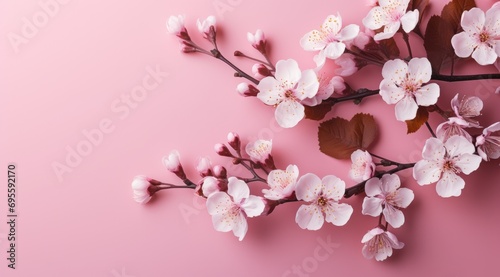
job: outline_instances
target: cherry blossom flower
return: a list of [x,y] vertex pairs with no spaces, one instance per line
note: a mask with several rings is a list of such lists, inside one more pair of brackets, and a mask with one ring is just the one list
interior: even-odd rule
[[202,34],[205,39],[209,39],[214,36],[214,35],[216,28],[216,18],[213,16],[208,16],[205,20],[201,21],[200,20],[199,18],[197,21],[197,25],[198,31]]
[[257,162],[262,164],[266,164],[266,161],[271,158],[272,142],[271,140],[262,140],[262,139],[247,144],[245,150],[246,152],[250,157],[252,161]]
[[296,186],[296,196],[298,200],[302,200],[311,204],[307,205],[302,205],[297,212],[296,217],[296,222],[302,229],[317,230],[323,226],[325,220],[337,226],[342,226],[346,224],[354,209],[349,205],[344,203],[340,204],[338,202],[343,196],[345,189],[345,182],[335,176],[331,175],[326,176],[322,179],[312,173],[308,173],[299,179]]
[[258,29],[255,33],[256,34],[253,34],[249,32],[247,34],[247,39],[252,46],[253,47],[261,53],[265,53],[266,51],[266,47],[267,43],[265,37],[265,36],[262,30]]
[[250,191],[248,186],[245,182],[234,177],[230,177],[228,180],[228,192],[215,192],[210,195],[206,202],[208,213],[212,216],[212,220],[215,230],[222,232],[228,232],[232,230],[234,235],[238,237],[240,241],[244,238],[247,232],[248,228],[246,217],[255,217],[261,215],[265,208],[265,204],[262,198],[256,196],[250,195]]
[[186,177],[182,166],[180,162],[180,156],[178,151],[177,150],[173,150],[168,156],[164,156],[163,159],[163,164],[165,165],[168,170],[175,174],[180,178],[184,180]]
[[354,39],[359,34],[359,26],[352,24],[345,26],[342,30],[342,19],[338,13],[337,16],[329,15],[325,20],[320,29],[311,31],[302,37],[300,43],[303,49],[307,51],[320,51],[318,55],[314,59],[318,67],[322,67],[327,59],[325,58],[335,59],[344,53],[346,46],[344,42]]
[[374,258],[378,261],[382,261],[391,256],[393,252],[393,249],[401,249],[404,247],[404,243],[398,241],[397,237],[389,231],[385,231],[378,227],[371,230],[366,234],[364,236],[361,241],[364,245],[362,251],[364,257],[368,259]]
[[472,58],[481,65],[486,65],[493,64],[497,59],[500,54],[500,5],[495,5],[487,11],[486,14],[479,8],[473,8],[463,13],[461,19],[461,25],[464,31],[453,36],[451,42],[457,56],[464,58],[472,55]]
[[146,204],[150,200],[152,195],[149,189],[150,189],[151,185],[150,181],[151,179],[145,176],[141,175],[139,175],[134,178],[132,182],[133,196],[134,200],[139,203],[142,204]]
[[314,97],[318,91],[319,83],[316,74],[313,70],[306,70],[301,72],[297,63],[294,59],[277,61],[275,77],[267,77],[261,80],[257,87],[259,91],[257,97],[267,105],[276,106],[275,117],[278,123],[281,127],[288,128],[294,127],[305,116],[304,107],[301,103],[303,99]]
[[377,41],[392,38],[401,26],[405,33],[411,32],[417,25],[419,18],[419,11],[415,10],[406,12],[410,0],[378,0],[379,5],[372,8],[367,15],[362,21],[366,28],[373,30],[377,30],[384,27],[382,32],[375,34],[374,39]]
[[271,200],[278,200],[286,198],[290,196],[295,191],[296,183],[299,173],[298,167],[295,165],[289,165],[286,169],[286,171],[277,169],[270,172],[268,176],[267,182],[271,189],[263,189],[264,197]]
[[410,120],[415,118],[419,106],[429,106],[435,104],[440,94],[440,89],[438,85],[433,83],[425,85],[431,78],[432,71],[430,61],[426,58],[412,58],[408,64],[402,60],[398,59],[386,62],[382,70],[383,80],[380,85],[380,94],[385,102],[389,104],[396,104],[395,108],[395,112],[397,120],[402,121]]
[[351,168],[349,171],[349,177],[353,180],[357,182],[361,182],[370,179],[373,175],[375,171],[375,165],[372,160],[372,156],[367,151],[359,150],[355,150],[351,155],[351,159],[352,163]]
[[457,135],[465,137],[468,141],[472,142],[472,137],[464,128],[470,127],[470,124],[465,120],[461,118],[457,117],[451,117],[446,121],[437,126],[436,133],[437,138],[444,142],[448,140],[452,136]]
[[500,122],[497,122],[484,129],[482,135],[478,136],[476,139],[477,152],[485,161],[489,161],[491,159],[496,159],[500,158],[500,133],[497,132],[500,131]]
[[394,174],[384,174],[381,179],[377,178],[373,178],[367,181],[365,185],[365,190],[367,197],[365,197],[362,206],[362,214],[376,217],[383,213],[385,219],[392,227],[397,228],[401,227],[405,220],[404,213],[398,208],[406,208],[413,201],[414,197],[413,191],[407,188],[400,188],[400,180],[398,175]]
[[451,101],[451,106],[456,116],[464,120],[468,123],[468,127],[480,127],[479,122],[471,118],[480,116],[483,106],[483,101],[478,97],[474,96],[468,97],[464,97],[460,102],[458,99],[458,95],[457,93]]
[[467,175],[478,169],[482,158],[474,154],[475,150],[474,145],[465,138],[461,136],[456,135],[451,137],[444,143],[440,140],[436,138],[429,138],[425,143],[422,154],[423,159],[417,162],[413,170],[413,176],[419,185],[425,185],[437,182],[436,189],[437,193],[442,197],[460,196],[461,192],[465,185],[464,180],[456,174],[463,173]]

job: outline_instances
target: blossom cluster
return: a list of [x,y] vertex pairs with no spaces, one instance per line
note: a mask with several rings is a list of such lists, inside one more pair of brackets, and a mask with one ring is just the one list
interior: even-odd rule
[[[315,68],[301,69],[297,61],[289,58],[272,63],[268,51],[269,44],[262,29],[246,35],[248,42],[263,58],[252,57],[236,50],[233,56],[249,59],[256,62],[249,73],[234,65],[221,53],[217,45],[216,17],[212,16],[197,21],[197,29],[202,38],[210,43],[211,51],[194,42],[184,24],[185,16],[171,16],[167,21],[167,30],[179,39],[182,52],[204,54],[224,62],[237,72],[233,75],[247,80],[236,86],[236,91],[244,97],[253,97],[274,109],[276,123],[285,128],[295,127],[304,119],[322,120],[335,104],[351,101],[358,105],[365,97],[378,96],[386,103],[394,106],[395,120],[407,124],[409,134],[425,125],[430,135],[423,146],[421,159],[411,163],[401,163],[375,154],[368,149],[378,131],[371,115],[359,114],[350,121],[340,118],[336,118],[322,122],[320,128],[330,127],[331,132],[319,133],[320,151],[337,159],[350,159],[349,178],[356,184],[347,188],[346,182],[333,174],[322,176],[309,172],[303,173],[295,163],[277,168],[272,152],[273,142],[266,140],[251,141],[244,145],[237,133],[229,133],[225,142],[213,146],[216,153],[248,171],[250,178],[230,173],[223,165],[215,165],[207,158],[201,158],[195,168],[200,175],[198,182],[186,177],[178,151],[173,151],[163,159],[164,166],[182,181],[183,185],[164,183],[141,175],[134,178],[132,185],[135,201],[145,204],[161,189],[192,188],[197,195],[206,199],[207,212],[211,215],[214,229],[223,232],[232,232],[240,240],[244,239],[248,229],[247,219],[272,213],[278,206],[292,202],[303,203],[296,212],[295,221],[300,229],[318,230],[328,223],[337,226],[345,226],[357,208],[349,204],[347,198],[356,195],[365,195],[359,213],[376,219],[374,227],[361,238],[362,254],[367,258],[382,261],[393,254],[393,249],[401,249],[404,245],[393,232],[406,222],[403,210],[409,207],[415,197],[412,189],[402,185],[398,172],[412,168],[414,183],[422,186],[436,183],[436,193],[443,198],[460,196],[465,186],[464,176],[478,170],[482,163],[500,158],[500,121],[485,124],[479,121],[485,103],[477,96],[467,96],[467,92],[450,91],[440,86],[438,81],[469,81],[485,79],[500,79],[498,68],[500,58],[500,2],[485,11],[477,8],[473,0],[467,0],[465,6],[454,0],[444,7],[441,16],[434,16],[429,22],[425,33],[420,29],[424,12],[429,1],[415,0],[377,0],[363,19],[364,32],[357,24],[344,25],[340,14],[328,15],[320,27],[303,35],[299,42],[303,50],[314,52],[313,60]],[[495,73],[479,75],[441,75],[442,67],[450,66],[445,60],[451,57],[451,73],[456,60],[470,57],[480,66],[496,65]],[[343,78],[354,74],[366,66],[380,67],[382,80],[376,89],[355,89]],[[428,56],[417,57],[413,55],[410,38],[423,40]],[[452,26],[454,30],[438,38],[446,45],[434,46],[437,38],[433,34],[435,26]],[[434,129],[428,120],[430,112],[442,117],[442,122]],[[250,186],[255,182],[266,185],[259,196],[251,194]],[[439,100],[444,94],[454,97],[444,110]],[[399,49],[395,39],[402,39],[406,46],[406,57]],[[458,11],[462,14],[459,22],[445,21]]]

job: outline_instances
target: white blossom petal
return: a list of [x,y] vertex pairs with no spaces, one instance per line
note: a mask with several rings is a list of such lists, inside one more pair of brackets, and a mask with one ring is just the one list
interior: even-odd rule
[[350,218],[353,212],[353,208],[349,205],[344,203],[340,204],[333,202],[335,203],[329,203],[325,209],[324,210],[324,211],[326,215],[326,221],[335,225],[336,226],[342,226],[346,224]]
[[369,215],[375,217],[379,216],[382,212],[382,204],[384,200],[382,198],[372,197],[365,197],[362,204],[362,214],[365,215]]
[[394,228],[398,228],[402,226],[404,224],[405,218],[403,212],[397,209],[390,205],[386,205],[384,209],[383,210],[384,217],[387,222]]
[[296,216],[296,222],[302,229],[315,230],[319,230],[323,226],[324,222],[324,216],[320,210],[317,205],[312,204],[310,205],[302,205],[298,210]]
[[442,171],[440,163],[435,161],[425,160],[421,160],[416,163],[413,169],[413,176],[419,185],[425,185],[433,183],[438,181],[441,176]]
[[418,108],[418,106],[414,99],[410,97],[406,96],[405,95],[395,106],[395,111],[396,119],[400,121],[404,121],[414,119],[416,116]]
[[300,178],[299,179],[296,186],[296,196],[298,200],[303,200],[309,202],[311,202],[316,199],[319,195],[322,189],[322,180],[317,176],[311,173],[307,173]]
[[417,10],[413,10],[415,11],[410,11],[401,17],[401,22],[403,30],[407,33],[411,32],[416,26],[418,22],[419,18],[419,11]]
[[444,171],[442,177],[439,181],[436,186],[436,190],[439,196],[446,198],[454,196],[460,196],[461,194],[462,189],[464,188],[465,184],[464,180],[453,172],[451,171]]

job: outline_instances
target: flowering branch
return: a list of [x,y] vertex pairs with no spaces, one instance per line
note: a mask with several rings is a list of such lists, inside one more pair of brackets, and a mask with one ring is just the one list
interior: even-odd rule
[[432,80],[436,80],[449,82],[470,81],[476,80],[495,79],[500,79],[500,74],[487,74],[467,75],[449,75],[433,74],[431,78]]

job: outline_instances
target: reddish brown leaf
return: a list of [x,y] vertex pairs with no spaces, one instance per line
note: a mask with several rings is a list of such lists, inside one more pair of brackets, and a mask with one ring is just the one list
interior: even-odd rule
[[454,56],[454,50],[451,44],[451,39],[455,33],[449,23],[448,23],[438,16],[434,15],[430,19],[427,26],[425,34],[424,42],[424,46],[427,53],[427,57],[432,65],[432,69],[434,74],[438,74],[444,62],[448,60]]
[[305,118],[318,121],[323,119],[326,115],[332,108],[334,103],[333,102],[323,101],[322,103],[316,106],[311,107],[309,106],[304,106],[305,108]]
[[415,10],[415,9],[419,11],[419,20],[414,30],[415,33],[422,37],[423,37],[420,27],[421,23],[421,20],[426,10],[429,5],[430,0],[411,0],[408,7],[409,7],[408,10]]
[[378,135],[378,128],[372,115],[359,113],[355,115],[350,121],[343,118],[337,117],[321,123],[319,127],[318,135],[320,151],[327,155],[337,159],[350,159],[351,153],[358,149],[367,149],[372,143]]
[[380,48],[384,54],[388,59],[391,59],[398,58],[400,54],[400,51],[393,37],[389,39],[386,39],[382,40],[379,42]]
[[426,107],[419,107],[417,111],[417,113],[416,117],[412,120],[408,120],[406,121],[407,127],[407,132],[408,134],[413,133],[419,130],[421,126],[425,124],[427,121],[429,117],[429,113]]
[[452,29],[454,34],[455,34],[461,31],[461,25],[460,23],[463,12],[471,9],[477,6],[474,0],[453,0],[444,7],[441,13],[441,17],[450,25]]

